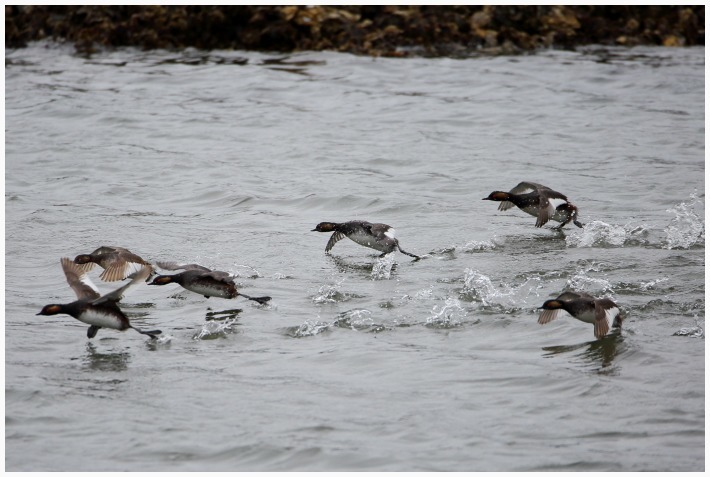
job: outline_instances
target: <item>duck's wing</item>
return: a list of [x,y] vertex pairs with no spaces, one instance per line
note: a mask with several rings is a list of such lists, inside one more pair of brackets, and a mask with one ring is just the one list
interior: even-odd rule
[[515,204],[513,202],[509,201],[505,200],[507,201],[502,201],[499,203],[498,210],[501,211],[505,211],[515,206]]
[[550,219],[556,212],[557,207],[560,205],[568,202],[565,195],[543,186],[543,188],[537,190],[539,197],[539,212],[535,227],[541,227],[550,220]]
[[94,262],[86,262],[88,263],[80,264],[75,264],[82,273],[86,273],[92,270],[95,264]]
[[541,311],[538,319],[538,323],[542,325],[550,322],[556,319],[561,311],[564,311],[560,308],[561,309],[547,310],[543,310]]
[[131,275],[131,281],[125,285],[93,301],[92,304],[98,304],[110,301],[119,301],[123,296],[126,290],[130,287],[139,282],[143,282],[147,279],[151,272],[151,267],[145,266],[139,271]]
[[331,250],[336,243],[344,238],[345,238],[345,233],[335,231],[331,236],[326,246],[325,251],[327,253]]
[[565,291],[559,295],[556,299],[559,301],[569,301],[581,298],[592,300],[594,299],[592,296],[584,292],[570,291]]
[[509,193],[518,195],[523,194],[532,193],[530,192],[538,191],[542,189],[549,189],[545,186],[534,182],[523,181],[510,190]]
[[194,270],[206,272],[212,272],[209,268],[196,264],[179,264],[176,262],[162,262],[160,261],[155,263],[159,267],[166,270]]
[[[546,187],[543,185],[531,182],[525,182],[521,182],[510,190],[509,193],[516,195],[528,194],[539,190]],[[501,201],[498,207],[498,211],[505,211],[515,207],[514,203],[510,201]]]
[[115,259],[108,262],[100,277],[104,281],[110,282],[123,280],[135,273],[140,272],[143,267],[147,266],[152,270],[152,266],[140,258],[134,255],[137,260],[130,257],[117,256]]
[[61,264],[69,286],[74,290],[79,300],[93,300],[99,298],[100,294],[97,288],[90,280],[82,266],[74,263],[70,258],[65,257],[61,259]]
[[371,224],[369,229],[370,229],[371,234],[375,236],[379,240],[385,238],[395,239],[395,229],[386,224],[377,223],[375,224]]
[[91,255],[101,255],[109,253],[111,253],[122,250],[127,250],[120,247],[108,246],[101,246],[92,252]]
[[604,336],[608,333],[610,320],[614,320],[619,315],[620,311],[616,304],[611,299],[606,298],[595,300],[595,316],[594,329],[595,337],[600,338]]
[[226,283],[233,283],[233,279],[232,275],[226,272],[222,271],[211,271],[200,275],[206,277],[210,277],[218,281]]

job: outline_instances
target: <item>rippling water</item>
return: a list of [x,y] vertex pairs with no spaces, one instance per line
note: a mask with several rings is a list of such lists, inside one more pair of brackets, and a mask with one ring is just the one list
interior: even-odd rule
[[[530,56],[468,59],[377,59],[332,53],[306,53],[284,56],[244,52],[148,52],[121,50],[82,58],[67,47],[42,43],[6,52],[5,278],[6,470],[419,470],[473,470],[694,471],[704,470],[704,304],[704,49],[648,48],[544,52]],[[207,299],[174,286],[132,288],[122,303],[135,325],[164,330],[156,343],[137,333],[106,330],[87,341],[86,326],[67,316],[35,316],[43,304],[74,300],[59,264],[60,257],[88,253],[104,243],[127,247],[147,259],[192,262],[234,273],[245,294],[273,296],[268,307],[244,300]],[[516,209],[504,212],[482,198],[494,190],[508,190],[522,180],[541,182],[570,196],[586,228],[535,229],[533,218]],[[566,315],[541,328],[535,308],[568,287],[615,299],[626,316],[622,332],[596,341],[591,327]],[[403,249],[426,257],[417,263],[401,253],[382,258],[346,239],[324,255],[328,235],[309,231],[319,222],[356,219],[387,223],[396,227]],[[118,286],[101,282],[93,271],[92,279],[104,293]]]

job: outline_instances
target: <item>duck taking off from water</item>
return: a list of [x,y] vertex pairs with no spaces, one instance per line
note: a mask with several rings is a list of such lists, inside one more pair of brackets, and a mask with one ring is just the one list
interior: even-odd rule
[[82,254],[75,257],[74,263],[80,265],[80,269],[86,272],[91,270],[96,263],[104,269],[99,278],[104,281],[110,282],[124,280],[130,275],[139,271],[145,266],[148,267],[151,274],[153,273],[152,265],[127,249],[122,247],[108,246],[101,246],[89,254]]
[[388,225],[380,223],[372,223],[365,221],[351,221],[341,223],[325,222],[321,222],[311,231],[326,232],[334,232],[331,236],[324,251],[328,254],[337,242],[346,237],[361,245],[383,252],[379,257],[382,257],[396,250],[406,255],[413,257],[418,260],[421,257],[405,251],[400,247],[393,228]]
[[566,291],[554,299],[545,301],[541,307],[538,323],[542,325],[550,322],[557,318],[562,309],[578,320],[594,325],[594,333],[596,338],[602,338],[609,332],[609,320],[613,320],[613,328],[621,328],[622,319],[619,307],[610,299],[606,298],[597,299],[586,293],[580,292]]
[[521,182],[508,192],[494,191],[489,196],[481,199],[501,202],[497,210],[504,211],[516,206],[521,210],[537,218],[535,227],[541,227],[550,220],[561,222],[558,230],[571,221],[581,229],[584,225],[577,220],[578,212],[577,207],[569,202],[566,196],[543,185],[531,182]]
[[151,272],[150,267],[144,267],[133,275],[129,283],[107,294],[101,296],[83,269],[69,258],[62,258],[61,262],[67,281],[76,294],[79,300],[66,304],[53,304],[47,305],[36,315],[44,315],[67,314],[82,322],[90,325],[87,332],[88,338],[94,338],[100,328],[109,328],[121,331],[131,328],[154,339],[160,334],[161,330],[144,331],[136,328],[131,325],[128,319],[120,309],[117,304],[127,289],[140,281],[145,281]]
[[268,296],[260,297],[252,297],[238,292],[232,276],[229,273],[221,271],[214,271],[206,267],[195,264],[186,264],[182,265],[175,262],[155,262],[159,267],[166,270],[186,270],[180,273],[172,275],[157,275],[149,285],[165,285],[171,283],[176,283],[188,290],[202,295],[206,298],[213,297],[218,297],[228,299],[232,299],[240,296],[257,302],[261,304],[265,304],[272,299]]

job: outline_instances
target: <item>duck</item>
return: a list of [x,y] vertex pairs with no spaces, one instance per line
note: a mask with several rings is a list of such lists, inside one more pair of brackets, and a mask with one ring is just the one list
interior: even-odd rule
[[341,223],[327,222],[321,222],[311,231],[324,232],[334,232],[331,236],[324,251],[328,254],[336,243],[346,237],[361,245],[383,252],[379,257],[381,258],[394,251],[397,250],[406,255],[413,257],[418,261],[421,257],[403,250],[400,246],[398,240],[395,236],[395,229],[386,224],[355,220]]
[[212,270],[206,267],[196,264],[179,264],[176,262],[156,262],[157,266],[162,269],[175,271],[178,270],[186,270],[180,273],[171,275],[157,275],[149,285],[166,285],[172,283],[176,283],[188,290],[202,295],[206,298],[217,297],[228,299],[232,299],[241,296],[250,300],[255,301],[260,304],[265,304],[272,299],[268,296],[260,297],[254,297],[238,292],[237,288],[232,276],[227,272]]
[[557,318],[562,309],[578,320],[594,325],[594,334],[597,339],[604,337],[609,331],[609,321],[613,319],[613,328],[621,328],[622,318],[618,305],[609,298],[596,298],[584,292],[566,291],[554,299],[545,301],[541,307],[538,323],[542,325],[546,324]]
[[122,247],[110,246],[101,246],[89,254],[81,254],[75,257],[74,263],[81,265],[83,270],[90,271],[96,263],[105,270],[99,277],[102,281],[110,282],[124,280],[130,275],[140,270],[144,267],[149,267],[150,275],[154,272],[152,265],[127,249]]
[[153,339],[162,333],[160,330],[145,331],[132,326],[128,319],[116,303],[122,298],[127,289],[140,281],[144,281],[150,275],[150,268],[144,267],[133,275],[131,281],[125,285],[113,291],[102,296],[86,274],[85,270],[67,257],[60,260],[67,282],[77,295],[77,300],[67,304],[51,304],[44,306],[37,315],[46,315],[67,314],[80,321],[90,325],[87,332],[88,339],[94,338],[101,328],[107,328],[124,331],[130,328]]
[[576,206],[569,202],[567,196],[548,187],[537,183],[523,181],[508,192],[495,191],[482,199],[501,202],[497,210],[504,211],[516,206],[521,210],[537,218],[535,227],[541,227],[551,220],[562,223],[555,229],[559,230],[571,221],[581,229],[585,225],[577,220],[578,210]]

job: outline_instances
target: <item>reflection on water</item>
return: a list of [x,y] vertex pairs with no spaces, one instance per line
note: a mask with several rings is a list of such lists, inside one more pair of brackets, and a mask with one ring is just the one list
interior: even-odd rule
[[90,369],[100,371],[110,371],[114,372],[125,371],[128,369],[128,364],[130,360],[130,353],[125,351],[115,352],[99,352],[96,347],[91,341],[86,344],[86,354],[82,359],[84,365]]
[[214,320],[215,321],[222,321],[235,318],[237,314],[241,313],[244,310],[240,309],[227,309],[229,310],[213,311],[209,311],[206,313],[205,320],[208,321]]
[[600,366],[600,371],[612,365],[613,361],[620,352],[619,346],[623,343],[624,339],[621,334],[620,330],[614,330],[602,339],[596,340],[573,345],[563,345],[543,347],[542,350],[546,352],[543,356],[548,357],[560,355],[582,349],[583,353],[573,355],[582,359],[583,361],[589,364]]

